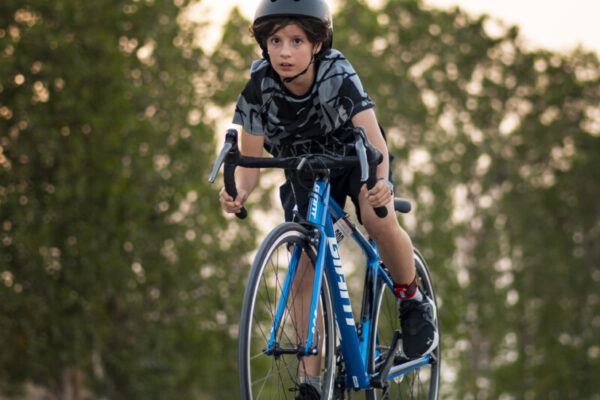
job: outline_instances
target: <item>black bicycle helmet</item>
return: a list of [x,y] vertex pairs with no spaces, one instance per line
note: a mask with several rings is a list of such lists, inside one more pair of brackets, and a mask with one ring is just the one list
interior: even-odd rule
[[[256,10],[254,18],[254,24],[265,18],[274,17],[299,16],[315,18],[329,23],[332,32],[333,26],[331,14],[328,6],[325,0],[262,0]],[[328,38],[323,44],[321,51],[323,53],[332,47],[333,34],[330,34]],[[264,44],[259,42],[264,54],[266,50]]]

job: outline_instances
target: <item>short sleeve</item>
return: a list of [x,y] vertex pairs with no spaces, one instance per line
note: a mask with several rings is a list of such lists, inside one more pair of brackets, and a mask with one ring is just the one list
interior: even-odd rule
[[341,53],[336,50],[330,50],[323,62],[318,73],[318,89],[321,106],[323,111],[324,119],[322,122],[327,131],[335,131],[350,122],[353,116],[364,110],[374,107],[374,104],[365,91],[357,74],[349,62],[345,59]]
[[343,82],[342,86],[340,89],[340,97],[343,98],[351,99],[353,106],[349,114],[350,119],[360,112],[374,107],[374,103],[364,90],[357,74],[354,74]]
[[260,60],[253,63],[251,71],[251,77],[244,89],[238,98],[232,122],[243,127],[248,132],[255,135],[264,135],[264,128],[261,113],[262,106],[261,79],[264,60]]

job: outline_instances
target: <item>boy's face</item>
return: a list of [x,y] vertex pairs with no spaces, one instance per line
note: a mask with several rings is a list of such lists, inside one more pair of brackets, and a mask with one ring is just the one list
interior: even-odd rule
[[[304,31],[298,26],[294,24],[290,24],[278,30],[267,39],[267,50],[273,67],[281,78],[292,77],[302,72],[308,66],[312,59],[313,54],[316,54],[321,49],[321,44],[315,45],[309,41]],[[311,78],[310,84],[312,84],[314,64],[311,64],[308,73],[304,75]]]

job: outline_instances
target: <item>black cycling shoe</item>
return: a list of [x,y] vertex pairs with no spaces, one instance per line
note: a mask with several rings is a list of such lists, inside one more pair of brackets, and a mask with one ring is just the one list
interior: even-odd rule
[[403,351],[406,356],[411,359],[422,357],[430,353],[437,347],[439,340],[439,334],[437,330],[436,319],[436,307],[432,300],[424,294],[421,301],[413,300],[402,300],[400,304],[400,319],[402,331],[402,337]]
[[321,398],[320,394],[317,389],[313,386],[309,384],[305,383],[304,383],[299,386],[299,395],[294,398],[297,400],[320,400]]

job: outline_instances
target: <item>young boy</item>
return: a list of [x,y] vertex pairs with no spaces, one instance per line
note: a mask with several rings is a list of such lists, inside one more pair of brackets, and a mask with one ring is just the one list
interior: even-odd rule
[[[410,357],[419,357],[432,351],[437,346],[438,336],[434,323],[434,305],[417,287],[411,239],[399,225],[393,209],[393,186],[389,180],[389,157],[386,143],[379,128],[373,108],[374,104],[364,91],[356,72],[340,52],[331,48],[333,31],[330,12],[324,0],[262,0],[257,9],[251,31],[261,48],[264,58],[252,64],[250,79],[238,100],[233,122],[242,126],[241,153],[247,156],[261,157],[264,149],[275,156],[285,156],[319,152],[340,153],[353,139],[351,127],[363,126],[371,143],[385,156],[377,169],[378,183],[370,190],[360,186],[359,167],[333,171],[330,180],[332,196],[342,207],[348,195],[356,206],[358,217],[376,243],[382,260],[391,272],[397,297],[401,300],[400,310],[403,335],[403,352]],[[287,222],[294,219],[294,209],[305,217],[312,181],[309,173],[286,172],[286,182],[279,191]],[[259,179],[259,169],[236,169],[237,198],[233,199],[223,189],[220,193],[220,203],[226,213],[235,213],[240,211]],[[306,357],[301,373],[300,398],[319,398],[320,357]],[[388,215],[381,219],[374,213],[373,207],[388,207]],[[312,281],[302,287],[294,288],[302,293],[311,293]]]

